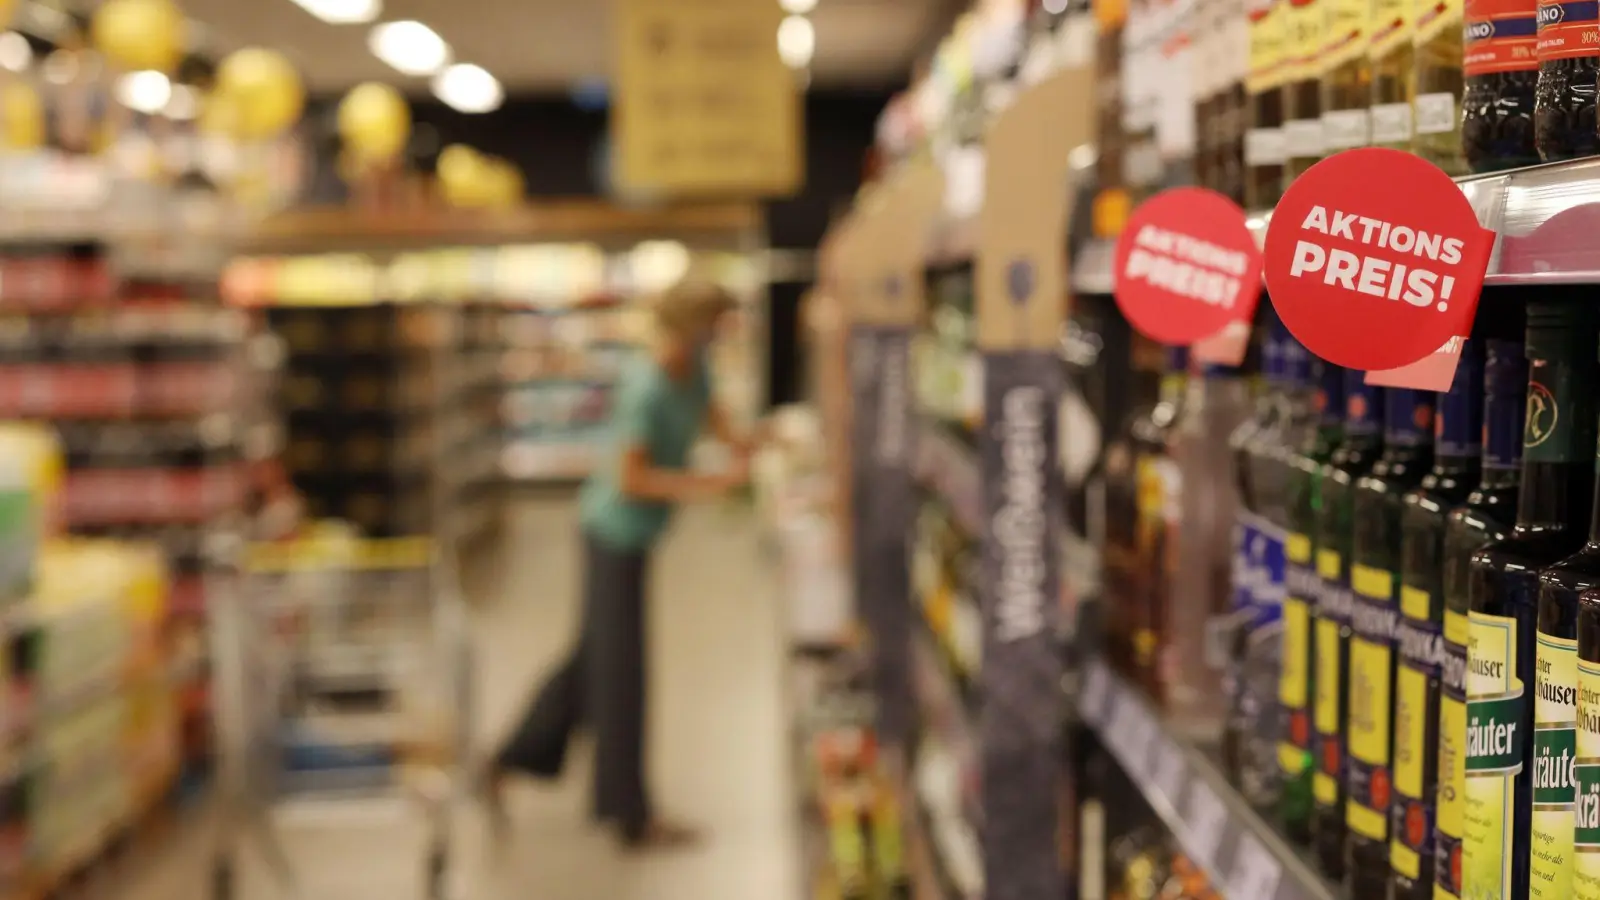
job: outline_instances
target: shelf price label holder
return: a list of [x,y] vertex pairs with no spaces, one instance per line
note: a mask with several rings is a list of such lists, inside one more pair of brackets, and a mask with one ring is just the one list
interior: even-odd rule
[[857,609],[870,633],[880,744],[896,748],[910,736],[914,711],[910,656],[913,620],[908,545],[916,512],[912,476],[914,434],[909,363],[910,336],[926,308],[921,267],[934,217],[943,204],[943,178],[930,163],[912,163],[861,198],[853,220],[845,262],[849,282],[851,382],[856,405],[853,421],[855,547],[854,580]]
[[1060,861],[1059,834],[1065,766],[1061,693],[1059,554],[1063,484],[1058,464],[1057,411],[1064,377],[1057,349],[1067,310],[1066,226],[1071,174],[1069,151],[1090,138],[1094,83],[1090,69],[1065,69],[1027,89],[996,117],[987,134],[984,204],[979,214],[976,267],[977,334],[983,370],[983,423],[977,438],[985,519],[981,540],[981,605],[983,618],[982,709],[979,727],[984,811],[983,844],[986,900],[1025,900],[1065,896],[1067,880]]

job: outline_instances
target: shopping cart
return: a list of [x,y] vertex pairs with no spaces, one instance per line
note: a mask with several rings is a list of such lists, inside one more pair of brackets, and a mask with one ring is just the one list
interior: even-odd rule
[[[447,900],[453,895],[452,826],[455,811],[473,795],[467,770],[471,717],[472,652],[464,606],[455,587],[453,561],[432,538],[361,539],[350,528],[327,524],[294,541],[218,548],[231,561],[231,590],[221,590],[210,612],[221,824],[211,887],[213,900],[238,897],[237,854],[250,837],[285,894],[300,897],[300,878],[277,828],[282,806],[323,809],[350,801],[398,800],[424,815],[428,835],[421,874],[427,900]],[[393,866],[392,856],[381,860],[349,860],[351,864]]]

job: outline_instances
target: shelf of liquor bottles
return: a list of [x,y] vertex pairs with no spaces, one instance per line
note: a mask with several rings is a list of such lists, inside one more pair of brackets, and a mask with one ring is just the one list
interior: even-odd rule
[[1255,900],[1330,900],[1343,894],[1322,877],[1224,777],[1212,746],[1189,737],[1152,707],[1143,693],[1098,659],[1086,663],[1073,695],[1080,719],[1112,756],[1192,861],[1203,869],[1225,897]]

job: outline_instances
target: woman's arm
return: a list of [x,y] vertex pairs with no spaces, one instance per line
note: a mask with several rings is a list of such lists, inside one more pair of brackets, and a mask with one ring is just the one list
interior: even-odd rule
[[691,502],[715,498],[737,486],[740,480],[738,472],[710,474],[663,468],[653,465],[647,448],[639,444],[633,444],[623,448],[620,462],[619,485],[622,494],[630,500],[650,502]]

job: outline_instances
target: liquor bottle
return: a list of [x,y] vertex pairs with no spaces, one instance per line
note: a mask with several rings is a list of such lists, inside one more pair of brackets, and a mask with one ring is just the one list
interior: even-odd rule
[[1573,896],[1578,900],[1600,900],[1600,591],[1590,590],[1580,597],[1578,613],[1578,721],[1575,750],[1577,761],[1574,772],[1576,798],[1572,880]]
[[1225,76],[1219,88],[1219,118],[1221,123],[1213,150],[1217,175],[1218,190],[1240,205],[1245,203],[1245,144],[1248,121],[1247,81],[1249,66],[1249,38],[1246,0],[1221,0],[1216,20],[1218,56]]
[[1160,385],[1162,378],[1162,353],[1158,346],[1144,338],[1134,337],[1131,352],[1132,368],[1127,405],[1131,410],[1106,448],[1104,468],[1105,486],[1105,534],[1102,553],[1108,603],[1105,612],[1107,627],[1107,653],[1110,664],[1128,678],[1138,678],[1135,646],[1140,626],[1137,601],[1144,579],[1138,565],[1139,517],[1139,460],[1143,423],[1152,417],[1160,401]]
[[1322,589],[1314,567],[1318,515],[1322,507],[1326,466],[1343,439],[1344,377],[1342,369],[1319,361],[1313,365],[1315,427],[1288,458],[1286,497],[1288,532],[1286,539],[1286,591],[1283,606],[1282,658],[1278,697],[1285,728],[1278,752],[1281,777],[1279,817],[1287,834],[1297,842],[1308,843],[1311,838],[1314,763],[1311,720],[1314,677],[1313,613]]
[[1168,560],[1176,527],[1177,501],[1181,486],[1178,469],[1170,454],[1169,440],[1186,400],[1188,353],[1181,348],[1167,350],[1167,361],[1160,388],[1160,398],[1148,417],[1137,420],[1132,428],[1138,496],[1133,573],[1136,582],[1133,589],[1134,619],[1133,648],[1136,678],[1158,699],[1164,696],[1158,663],[1159,636],[1167,632],[1165,617],[1169,608]]
[[1385,398],[1384,452],[1367,475],[1358,479],[1353,502],[1351,580],[1353,599],[1348,669],[1346,801],[1351,891],[1357,897],[1383,896],[1389,882],[1389,817],[1393,783],[1392,760],[1396,655],[1394,644],[1400,609],[1400,569],[1405,494],[1418,486],[1432,465],[1435,394],[1411,389],[1389,389]]
[[1586,3],[1568,4],[1553,0],[1539,0],[1537,7],[1537,45],[1538,74],[1535,87],[1534,128],[1535,147],[1541,160],[1550,162],[1600,154],[1600,136],[1596,130],[1596,101],[1597,77],[1600,73],[1600,10]]
[[1324,47],[1329,31],[1327,17],[1328,7],[1334,0],[1287,0],[1289,7],[1285,23],[1287,38],[1284,92],[1284,128],[1286,163],[1284,188],[1327,153],[1322,117],[1322,67]]
[[1463,896],[1529,897],[1534,774],[1534,706],[1525,694],[1535,681],[1540,571],[1582,547],[1589,522],[1588,498],[1594,483],[1593,460],[1597,405],[1591,390],[1598,376],[1595,349],[1600,327],[1593,307],[1581,298],[1552,298],[1544,294],[1528,304],[1526,349],[1529,379],[1517,521],[1509,537],[1473,553],[1469,589],[1467,818],[1464,839]]
[[1288,46],[1287,23],[1290,0],[1253,0],[1249,9],[1249,67],[1247,79],[1247,128],[1244,151],[1246,171],[1245,207],[1252,210],[1268,209],[1275,205],[1283,190],[1286,150],[1284,130],[1284,95],[1283,84]]
[[1318,862],[1329,877],[1342,880],[1346,870],[1346,767],[1345,724],[1348,713],[1350,618],[1353,603],[1351,577],[1354,502],[1357,481],[1370,470],[1382,451],[1383,390],[1365,384],[1363,371],[1345,371],[1345,419],[1343,440],[1324,468],[1322,505],[1317,514],[1315,563],[1320,587],[1314,622],[1313,654],[1315,661],[1313,715],[1314,791],[1313,844]]
[[1327,24],[1328,30],[1322,61],[1322,120],[1326,153],[1332,153],[1368,145],[1372,140],[1370,115],[1372,67],[1369,55],[1372,37],[1371,0],[1324,0],[1329,3]]
[[1229,437],[1250,412],[1247,382],[1235,368],[1207,364],[1189,379],[1180,417],[1172,430],[1169,445],[1178,489],[1168,494],[1168,520],[1177,544],[1166,556],[1168,567],[1163,630],[1157,637],[1162,647],[1160,667],[1169,717],[1219,737],[1228,707],[1220,676],[1226,661],[1207,654],[1208,634],[1227,616],[1232,597],[1230,541],[1238,500]]
[[1453,177],[1467,172],[1466,162],[1462,154],[1460,109],[1463,86],[1462,0],[1442,0],[1434,4],[1423,4],[1417,11],[1416,31],[1413,38],[1416,72],[1414,111],[1415,151]]
[[1463,87],[1461,129],[1463,153],[1472,172],[1483,173],[1538,163],[1534,137],[1535,90],[1538,74],[1536,47],[1537,0],[1466,0],[1464,11]]
[[1404,497],[1400,549],[1400,613],[1395,640],[1398,659],[1395,681],[1393,776],[1394,793],[1390,813],[1390,900],[1429,900],[1433,894],[1433,827],[1437,779],[1439,712],[1443,656],[1445,540],[1449,512],[1467,499],[1479,480],[1483,413],[1483,341],[1471,340],[1465,346],[1450,390],[1440,396],[1435,418],[1434,468]]
[[1372,143],[1377,146],[1409,151],[1412,147],[1413,125],[1413,102],[1415,94],[1415,55],[1412,39],[1415,21],[1412,0],[1372,0],[1372,33],[1369,57],[1372,72],[1371,113]]
[[[1530,897],[1534,900],[1553,900],[1570,897],[1573,891],[1575,786],[1573,780],[1577,737],[1578,653],[1577,621],[1580,595],[1600,585],[1600,492],[1596,492],[1587,543],[1573,555],[1539,573],[1539,585],[1533,739],[1533,807],[1530,848]],[[1581,428],[1575,428],[1573,453],[1583,449]],[[1579,382],[1579,391],[1593,387],[1594,381]]]
[[1449,512],[1446,525],[1446,558],[1443,572],[1446,603],[1443,630],[1447,657],[1443,670],[1439,717],[1438,798],[1435,833],[1435,897],[1439,900],[1458,900],[1462,895],[1463,838],[1466,821],[1467,698],[1465,681],[1468,654],[1470,561],[1473,554],[1486,544],[1506,539],[1515,522],[1527,379],[1526,363],[1521,341],[1490,339],[1485,341],[1483,451],[1481,480],[1462,505]]

